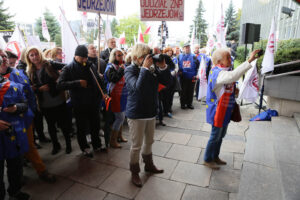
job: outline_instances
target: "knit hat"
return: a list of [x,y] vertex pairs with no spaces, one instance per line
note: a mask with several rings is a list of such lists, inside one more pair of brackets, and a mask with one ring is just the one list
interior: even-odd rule
[[78,56],[86,58],[88,57],[88,50],[86,46],[84,45],[78,45],[75,51],[75,56]]

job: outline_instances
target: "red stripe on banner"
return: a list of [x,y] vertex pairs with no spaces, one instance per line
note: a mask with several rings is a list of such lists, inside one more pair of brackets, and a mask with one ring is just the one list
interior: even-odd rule
[[2,87],[0,90],[0,105],[1,107],[3,102],[4,96],[9,88],[10,87],[10,83],[8,80]]
[[214,119],[214,126],[219,128],[223,127],[223,123],[225,118],[226,112],[229,104],[231,93],[224,93],[222,97],[220,99],[217,107],[216,112]]

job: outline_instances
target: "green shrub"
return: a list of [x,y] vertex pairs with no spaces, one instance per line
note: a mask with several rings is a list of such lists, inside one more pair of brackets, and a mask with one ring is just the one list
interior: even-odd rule
[[[236,60],[240,63],[244,62],[246,60],[244,59],[245,53],[245,46],[238,46],[237,49],[236,53],[236,57],[235,60]],[[246,53],[248,57],[248,55],[250,50],[251,49],[247,48],[247,53]]]

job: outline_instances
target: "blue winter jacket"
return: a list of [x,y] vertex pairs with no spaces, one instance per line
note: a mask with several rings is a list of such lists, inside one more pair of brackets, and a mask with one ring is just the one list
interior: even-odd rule
[[151,72],[145,68],[141,68],[134,64],[133,64],[125,68],[125,77],[126,85],[128,92],[127,104],[126,109],[126,116],[131,119],[139,119],[152,118],[157,115],[158,101],[158,84],[160,83],[166,86],[168,86],[172,78],[169,69],[164,70],[162,71],[156,68],[155,72]]

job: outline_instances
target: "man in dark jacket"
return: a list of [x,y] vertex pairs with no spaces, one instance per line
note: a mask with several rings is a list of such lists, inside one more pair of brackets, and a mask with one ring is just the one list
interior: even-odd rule
[[[89,130],[91,134],[92,144],[94,151],[100,150],[101,146],[101,141],[99,137],[100,122],[100,118],[99,114],[102,96],[97,85],[97,82],[99,83],[102,89],[106,92],[104,85],[95,68],[91,62],[87,62],[88,55],[88,51],[87,47],[83,45],[80,45],[76,48],[74,60],[66,66],[63,69],[58,81],[57,87],[60,89],[69,90],[71,99],[73,105],[77,128],[77,137],[80,148],[85,156],[89,157],[93,157],[93,153],[89,150],[89,146],[86,139],[86,134]],[[97,81],[94,79],[93,74],[96,76]]]
[[116,49],[116,42],[115,38],[110,38],[107,43],[108,44],[108,48],[105,50],[101,52],[100,57],[101,58],[107,63],[109,62],[110,51],[111,52],[115,47]]
[[88,61],[92,62],[96,68],[99,74],[103,76],[104,73],[106,68],[107,64],[101,57],[100,60],[100,70],[98,67],[98,63],[97,52],[95,46],[93,44],[89,44],[88,47]]
[[166,65],[165,60],[160,63],[156,63],[157,67],[153,66],[153,58],[149,55],[151,49],[145,44],[138,44],[133,47],[132,54],[133,64],[129,66],[125,69],[125,77],[128,94],[126,110],[126,115],[128,119],[129,131],[132,137],[132,144],[130,154],[130,169],[132,176],[132,183],[140,188],[142,184],[139,174],[140,170],[139,161],[139,156],[142,144],[144,143],[142,154],[143,160],[145,164],[145,171],[153,173],[163,173],[163,170],[157,169],[153,163],[152,156],[152,145],[154,141],[155,117],[157,115],[158,99],[158,84],[160,83],[167,86],[171,78],[171,74]]

